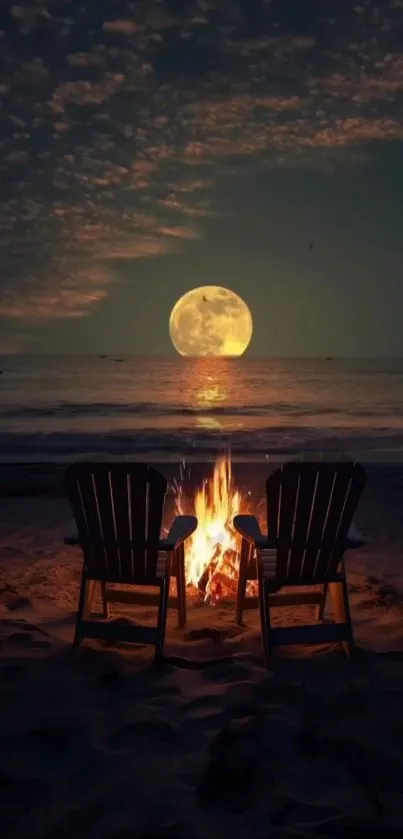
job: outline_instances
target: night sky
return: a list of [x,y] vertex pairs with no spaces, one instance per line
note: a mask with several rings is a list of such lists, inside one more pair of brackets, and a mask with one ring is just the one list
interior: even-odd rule
[[146,0],[137,3],[120,0],[35,0],[19,4],[2,0],[0,17],[0,352],[101,352],[174,354],[168,331],[169,312],[179,296],[196,285],[224,285],[241,295],[251,308],[255,328],[250,355],[403,356],[403,0],[355,3],[346,0]]

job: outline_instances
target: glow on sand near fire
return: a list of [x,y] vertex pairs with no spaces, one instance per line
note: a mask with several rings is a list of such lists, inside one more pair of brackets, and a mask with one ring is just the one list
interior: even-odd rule
[[217,286],[203,286],[191,290],[178,299],[171,312],[169,323],[169,330],[172,343],[179,354],[183,356],[241,356],[249,345],[253,331],[253,323],[251,313],[245,301],[237,294],[229,289]]

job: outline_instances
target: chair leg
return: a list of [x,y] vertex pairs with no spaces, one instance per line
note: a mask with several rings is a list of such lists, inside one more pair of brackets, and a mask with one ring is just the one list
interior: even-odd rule
[[245,570],[240,568],[239,574],[237,595],[236,610],[236,614],[235,618],[237,624],[242,625],[243,621],[243,613],[244,601],[246,590],[246,586],[247,580]]
[[165,576],[161,583],[159,608],[158,613],[157,640],[154,660],[157,661],[161,659],[163,655],[165,637],[169,594],[169,588],[170,580],[169,576]]
[[328,583],[325,583],[322,587],[322,598],[321,602],[317,608],[317,621],[323,621],[328,591]]
[[94,605],[96,594],[97,580],[89,580],[88,583],[86,600],[84,610],[84,616],[86,619],[90,618],[94,610]]
[[78,649],[82,639],[80,628],[82,620],[88,608],[87,602],[88,590],[88,581],[85,576],[84,569],[83,567],[80,588],[78,610],[76,620],[73,644],[73,649]]
[[186,607],[186,591],[185,568],[185,561],[184,544],[182,543],[176,551],[176,574],[177,596],[178,620],[178,625],[179,629],[183,629],[186,625],[187,620]]
[[261,632],[262,644],[263,660],[265,665],[269,670],[270,666],[272,650],[270,640],[270,609],[268,599],[268,593],[263,574],[259,574],[259,606],[260,610]]
[[248,572],[253,546],[248,543],[245,539],[242,539],[240,556],[239,571],[235,620],[237,624],[242,625],[243,621],[243,612],[245,595],[248,576]]
[[109,605],[107,599],[107,595],[106,582],[102,581],[100,581],[101,596],[102,608],[102,613],[104,618],[109,619]]
[[329,587],[336,619],[336,623],[342,623],[347,625],[349,637],[347,641],[342,642],[344,650],[348,656],[353,656],[355,649],[355,645],[351,620],[347,584],[346,578],[342,582],[330,583]]

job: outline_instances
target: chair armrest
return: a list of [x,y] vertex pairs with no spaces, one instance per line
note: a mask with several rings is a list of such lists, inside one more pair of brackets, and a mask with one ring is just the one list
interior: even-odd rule
[[[251,544],[255,547],[262,549],[273,549],[282,548],[286,550],[292,549],[294,545],[293,540],[279,540],[267,537],[261,531],[256,517],[249,515],[239,515],[234,517],[233,524],[236,531]],[[361,535],[357,531],[353,531],[351,535],[347,537],[343,546],[344,550],[356,549],[364,546],[365,542]],[[309,546],[305,543],[298,546],[302,549]],[[322,542],[318,541],[318,551]]]
[[276,547],[271,542],[261,531],[256,517],[249,515],[239,515],[234,517],[233,524],[236,531],[244,538],[255,547],[264,549],[265,548]]
[[[196,529],[198,524],[196,516],[179,516],[174,519],[166,539],[160,540],[159,545],[159,550],[173,550],[189,537]],[[69,533],[63,540],[64,544],[70,546],[78,546],[82,543],[74,522]]]
[[198,526],[198,522],[196,516],[177,516],[174,520],[171,526],[167,537],[159,541],[159,549],[165,551],[171,551],[176,549],[180,545],[189,537],[191,536]]

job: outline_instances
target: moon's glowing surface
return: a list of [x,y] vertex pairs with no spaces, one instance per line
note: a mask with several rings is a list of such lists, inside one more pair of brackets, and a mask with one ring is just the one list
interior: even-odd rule
[[178,353],[184,356],[241,356],[249,345],[253,331],[253,324],[250,310],[242,298],[231,290],[217,286],[203,286],[189,291],[178,300],[172,310],[169,323],[170,336],[173,344]]

